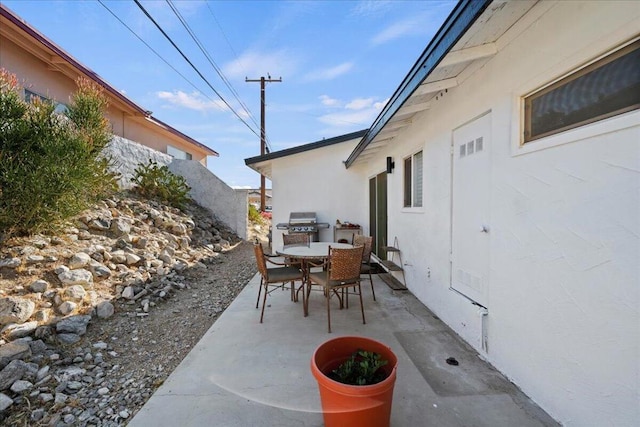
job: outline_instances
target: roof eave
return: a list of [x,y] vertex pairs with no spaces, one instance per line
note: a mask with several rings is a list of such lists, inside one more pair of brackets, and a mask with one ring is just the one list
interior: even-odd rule
[[494,0],[463,0],[458,3],[414,65],[370,128],[349,156],[345,163],[345,167],[349,168],[363,151],[375,138],[420,85],[429,75],[489,5]]

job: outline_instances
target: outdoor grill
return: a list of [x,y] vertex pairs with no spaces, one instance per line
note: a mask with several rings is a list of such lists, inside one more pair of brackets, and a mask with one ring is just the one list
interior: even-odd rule
[[317,217],[315,212],[291,212],[290,214],[288,223],[278,223],[275,228],[282,230],[288,230],[289,234],[300,233],[305,233],[310,235],[312,241],[319,241],[318,237],[319,229],[324,228],[329,228],[329,223],[322,223],[317,221]]

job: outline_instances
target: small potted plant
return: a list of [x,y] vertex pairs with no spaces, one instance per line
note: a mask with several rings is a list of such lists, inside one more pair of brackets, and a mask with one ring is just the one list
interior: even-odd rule
[[397,358],[389,347],[370,338],[354,336],[346,336],[332,339],[320,345],[315,351],[311,361],[311,370],[318,383],[322,405],[325,427],[359,426],[376,427],[389,427],[393,392],[396,376]]

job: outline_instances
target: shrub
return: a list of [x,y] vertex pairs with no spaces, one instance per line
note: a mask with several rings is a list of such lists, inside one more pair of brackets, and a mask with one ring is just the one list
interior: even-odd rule
[[78,90],[73,96],[66,115],[53,112],[55,107],[52,102],[39,99],[22,100],[22,90],[15,76],[0,68],[0,229],[6,236],[30,234],[55,229],[65,220],[87,208],[93,201],[117,188],[115,176],[108,171],[112,160],[101,155],[101,151],[111,138],[109,125],[103,114],[108,103],[100,88],[85,79],[77,80]]
[[254,205],[250,204],[249,203],[248,218],[251,223],[256,223],[263,224],[264,220],[260,212]]
[[145,197],[157,200],[160,202],[182,209],[190,199],[188,194],[191,189],[187,184],[185,178],[170,171],[166,165],[159,166],[158,163],[149,159],[149,163],[145,165],[141,164],[135,170],[135,174],[131,181],[136,184],[135,190]]

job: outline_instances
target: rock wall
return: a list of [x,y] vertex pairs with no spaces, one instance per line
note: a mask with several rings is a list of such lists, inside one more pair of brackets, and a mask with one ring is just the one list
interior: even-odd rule
[[240,238],[247,239],[248,209],[247,193],[237,192],[200,163],[195,161],[175,159],[171,156],[118,136],[114,136],[111,141],[105,149],[105,153],[111,156],[115,162],[115,168],[120,175],[119,184],[121,188],[128,189],[132,187],[131,180],[139,164],[145,164],[152,160],[161,165],[168,165],[171,172],[183,176],[192,189],[190,195],[197,203],[211,211],[214,216],[232,229]]
[[109,144],[105,147],[104,152],[115,160],[115,169],[121,176],[119,183],[120,187],[124,189],[130,189],[132,186],[131,179],[134,175],[135,171],[139,164],[145,164],[152,160],[161,165],[168,165],[172,162],[173,157],[167,154],[163,153],[127,139],[114,135]]

